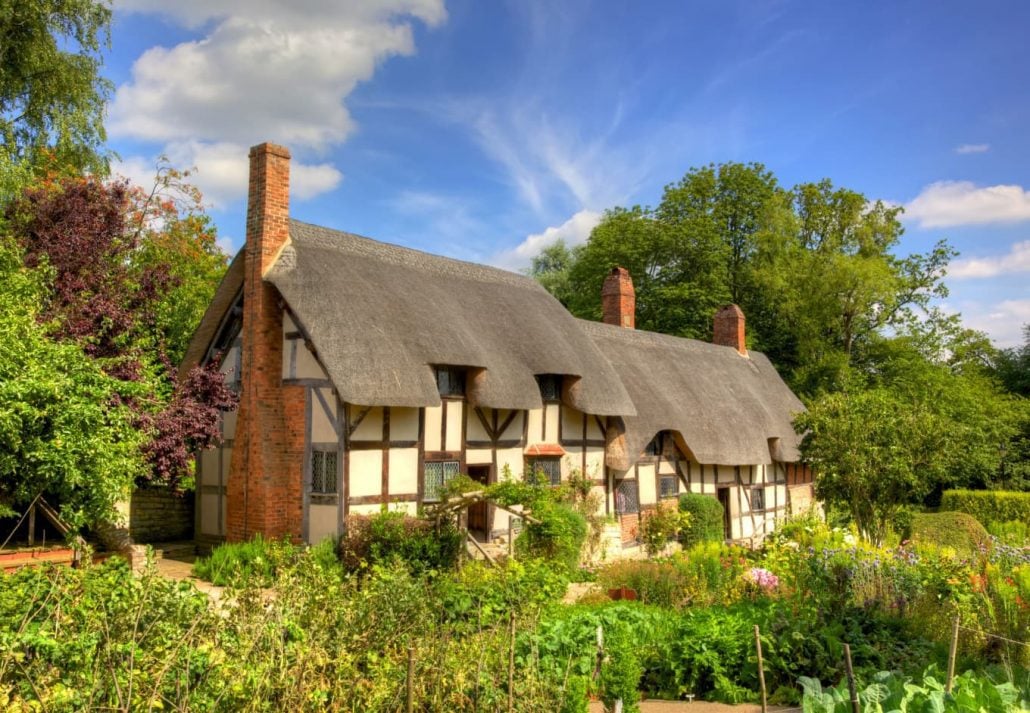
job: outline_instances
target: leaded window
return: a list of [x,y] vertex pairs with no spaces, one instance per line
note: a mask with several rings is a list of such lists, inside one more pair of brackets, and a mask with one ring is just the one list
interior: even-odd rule
[[661,475],[659,480],[660,492],[660,498],[670,498],[678,496],[678,479],[676,475]]
[[436,368],[436,377],[439,394],[442,396],[465,396],[466,373],[465,369],[452,367],[441,366]]
[[338,455],[335,449],[331,450],[316,449],[312,451],[311,464],[311,492],[317,494],[337,494],[337,471]]
[[762,511],[766,509],[765,498],[765,488],[753,488],[751,491],[751,509],[754,511]]
[[622,515],[639,513],[640,509],[639,502],[639,493],[637,481],[634,479],[624,479],[619,482],[616,493],[616,511]]
[[444,485],[459,474],[460,463],[456,461],[438,461],[434,462],[425,462],[424,467],[424,479],[423,502],[435,502],[441,500],[441,492]]
[[539,386],[542,399],[546,402],[554,402],[561,400],[562,379],[562,375],[546,374],[536,376]]
[[561,464],[559,458],[533,458],[526,461],[526,472],[528,476],[529,482],[534,483],[549,484],[553,486],[559,485],[561,481]]

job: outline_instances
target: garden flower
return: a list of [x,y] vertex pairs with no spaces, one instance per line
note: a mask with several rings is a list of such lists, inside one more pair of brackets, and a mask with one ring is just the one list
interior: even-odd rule
[[753,567],[744,575],[748,580],[767,592],[771,592],[779,586],[779,578],[774,574],[768,570],[758,567]]

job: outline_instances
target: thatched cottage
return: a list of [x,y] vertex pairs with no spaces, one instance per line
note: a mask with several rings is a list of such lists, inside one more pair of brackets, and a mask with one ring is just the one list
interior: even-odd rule
[[[544,471],[555,483],[581,471],[603,495],[605,512],[620,518],[624,543],[636,541],[640,512],[688,490],[718,498],[725,506],[727,539],[761,538],[807,492],[791,418],[802,406],[763,355],[745,349],[743,313],[732,305],[715,314],[715,344],[634,330],[634,291],[627,271],[615,268],[603,285],[604,324],[577,320],[533,279],[498,269],[440,257],[297,221],[289,215],[289,151],[264,143],[251,150],[246,245],[234,259],[190,345],[182,369],[214,358],[241,393],[238,410],[223,417],[223,445],[197,454],[197,540],[242,540],[259,533],[313,542],[340,532],[348,514],[376,512],[385,506],[412,511],[438,498],[441,485],[459,472],[492,483],[506,472]],[[507,529],[508,513],[480,504],[468,512],[469,529],[486,539]]]

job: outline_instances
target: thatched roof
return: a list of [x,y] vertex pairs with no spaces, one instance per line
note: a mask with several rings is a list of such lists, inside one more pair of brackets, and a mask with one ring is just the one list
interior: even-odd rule
[[773,460],[798,461],[798,438],[791,426],[792,415],[804,409],[765,356],[754,351],[744,358],[735,349],[692,340],[580,320],[581,328],[609,359],[634,402],[636,415],[622,417],[625,425],[624,448],[609,449],[609,465],[622,470],[630,467],[650,440],[660,431],[673,431],[681,436],[686,446],[699,462],[726,465],[767,464]]
[[484,407],[520,409],[539,408],[542,403],[535,375],[560,374],[574,377],[569,402],[583,411],[603,415],[634,413],[633,405],[614,370],[565,309],[533,279],[507,271],[449,259],[291,220],[290,241],[265,277],[279,290],[297,321],[311,338],[320,360],[343,400],[360,405],[431,406],[440,402],[432,364],[470,367],[469,399]]
[[192,367],[204,361],[208,350],[218,331],[228,310],[233,304],[243,285],[244,267],[244,251],[240,250],[230,264],[216,292],[188,346],[178,370],[178,378],[182,379]]

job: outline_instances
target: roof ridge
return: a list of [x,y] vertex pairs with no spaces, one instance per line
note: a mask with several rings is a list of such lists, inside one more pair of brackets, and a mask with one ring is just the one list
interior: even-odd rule
[[630,329],[597,321],[580,318],[576,318],[579,323],[585,327],[586,331],[605,336],[612,336],[628,341],[634,341],[648,343],[655,345],[668,345],[682,348],[689,347],[698,351],[707,351],[711,349],[721,348],[719,345],[693,338],[679,336],[639,329]]
[[528,289],[544,289],[539,283],[530,277],[499,268],[442,256],[344,231],[324,227],[290,218],[291,238],[301,244],[341,251],[427,272],[458,278],[501,284]]

